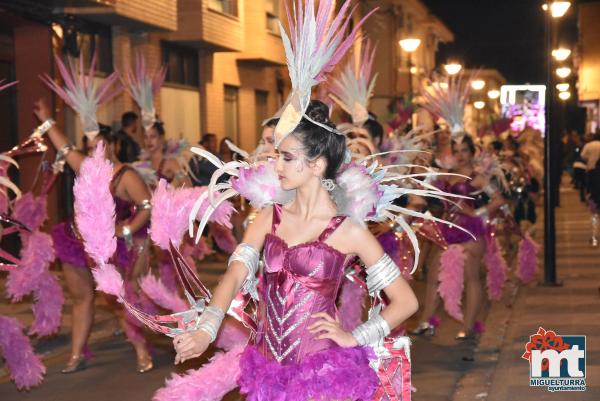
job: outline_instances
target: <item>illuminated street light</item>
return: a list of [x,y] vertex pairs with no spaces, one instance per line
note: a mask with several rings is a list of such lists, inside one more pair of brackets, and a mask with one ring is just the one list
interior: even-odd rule
[[498,99],[500,96],[500,91],[496,90],[489,90],[487,94],[490,99]]
[[480,110],[484,108],[485,106],[485,102],[483,101],[475,101],[473,104],[474,107],[478,110]]
[[560,49],[556,49],[552,50],[552,56],[558,61],[563,61],[567,59],[570,55],[572,50],[564,48],[558,48]]
[[556,74],[561,78],[567,78],[571,73],[571,68],[567,67],[560,67],[556,69]]
[[571,93],[568,91],[563,91],[565,92],[560,92],[558,96],[559,96],[560,99],[564,101],[568,100],[571,96]]
[[559,92],[564,92],[569,90],[570,84],[568,83],[560,83],[556,85],[556,89],[557,88]]
[[459,73],[462,69],[462,65],[458,63],[450,63],[443,66],[447,74],[450,75],[455,75]]
[[557,18],[564,16],[570,7],[572,2],[568,1],[553,1],[550,5],[550,10],[552,17]]
[[418,70],[416,66],[411,66],[410,69],[410,73],[413,74],[417,74],[418,72]]
[[421,40],[416,38],[406,38],[408,39],[403,39],[399,41],[399,44],[402,49],[407,52],[410,53],[414,52],[420,46],[421,42]]
[[474,90],[480,90],[484,88],[485,86],[485,81],[481,80],[475,80],[471,82],[471,85]]

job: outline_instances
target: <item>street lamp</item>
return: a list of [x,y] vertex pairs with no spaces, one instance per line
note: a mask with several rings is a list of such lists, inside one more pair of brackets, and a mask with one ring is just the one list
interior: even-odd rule
[[412,57],[412,53],[416,51],[421,44],[421,40],[417,38],[406,38],[399,41],[399,44],[402,49],[409,54],[409,93],[411,97],[413,90],[412,79],[413,72]]
[[572,2],[568,1],[553,1],[550,5],[550,10],[552,17],[557,18],[564,16],[570,7]]
[[484,108],[485,106],[485,102],[483,101],[475,101],[473,104],[474,107],[478,110],[480,110]]
[[490,99],[498,99],[500,96],[500,91],[493,89],[495,90],[489,90],[487,94]]
[[556,86],[557,90],[560,92],[564,92],[569,90],[570,86],[570,84],[568,83],[558,83]]
[[561,78],[567,78],[571,73],[571,68],[567,67],[560,67],[556,69],[556,74]]
[[558,61],[563,61],[567,59],[570,55],[572,50],[564,48],[558,48],[560,49],[556,49],[552,50],[552,56]]
[[462,65],[461,64],[452,62],[445,65],[444,64],[444,68],[447,74],[450,75],[455,75],[459,73],[462,69]]
[[474,90],[480,90],[484,88],[485,86],[485,81],[483,80],[475,80],[471,82],[471,85]]
[[571,93],[568,91],[562,91],[564,92],[560,92],[558,96],[559,96],[560,99],[564,101],[568,100],[571,96]]

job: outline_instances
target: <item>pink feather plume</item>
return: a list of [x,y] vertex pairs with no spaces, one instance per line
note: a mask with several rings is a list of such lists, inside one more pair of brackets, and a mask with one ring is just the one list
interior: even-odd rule
[[120,298],[124,296],[123,280],[120,274],[112,264],[104,264],[92,269],[92,273],[97,285],[96,289],[103,292]]
[[163,308],[171,311],[175,313],[184,311],[189,309],[189,305],[175,292],[169,289],[163,284],[161,280],[149,274],[140,279],[139,283],[142,290],[154,303]]
[[42,382],[46,369],[41,360],[34,352],[33,348],[27,336],[24,335],[21,323],[17,319],[10,317],[0,316],[0,351],[6,362],[11,378],[15,383],[19,390],[27,390],[39,385]]
[[519,243],[518,254],[518,268],[516,274],[519,279],[524,283],[527,283],[535,280],[537,267],[537,259],[539,247],[531,237],[529,234],[525,234]]
[[508,267],[506,261],[503,256],[501,248],[497,241],[495,235],[487,238],[486,244],[485,261],[487,269],[486,285],[487,287],[488,296],[490,300],[499,301],[502,297],[504,286],[507,276]]
[[23,224],[31,230],[35,230],[41,227],[41,226],[47,218],[46,196],[35,197],[31,192],[27,192],[14,201],[13,218]]
[[249,339],[250,334],[247,328],[238,321],[231,318],[226,318],[219,332],[215,342],[215,346],[226,351],[230,351],[238,346],[247,344]]
[[359,285],[349,280],[345,280],[343,281],[338,310],[340,319],[344,330],[351,331],[357,327],[358,325],[362,323],[362,313],[365,305],[366,291]]
[[218,352],[209,362],[198,369],[188,371],[186,375],[174,375],[166,381],[166,386],[158,390],[153,397],[151,401],[219,401],[228,393],[237,387],[237,379],[240,373],[239,361],[245,345],[238,345],[233,349],[225,353]]
[[74,185],[75,205],[75,219],[79,231],[84,241],[85,250],[94,260],[99,265],[106,263],[116,251],[115,224],[115,203],[109,188],[113,174],[113,166],[104,156],[104,143],[99,142],[92,157],[86,158],[82,164]]
[[440,258],[439,283],[438,291],[441,297],[444,302],[444,306],[448,314],[459,321],[463,321],[463,314],[461,308],[461,301],[464,285],[464,270],[465,256],[463,248],[459,245],[450,245],[442,254]]
[[213,238],[220,249],[229,254],[233,253],[238,244],[237,240],[234,236],[232,230],[228,228],[218,224],[212,224],[210,228]]
[[60,328],[64,298],[62,289],[56,277],[48,271],[40,277],[37,288],[34,291],[34,298],[35,302],[32,308],[34,316],[34,320],[29,331],[29,335],[36,335],[42,337],[51,335],[56,333]]

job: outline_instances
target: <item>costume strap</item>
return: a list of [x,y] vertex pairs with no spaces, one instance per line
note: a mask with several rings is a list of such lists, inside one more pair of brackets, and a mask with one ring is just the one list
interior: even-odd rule
[[281,204],[274,203],[273,205],[273,209],[272,224],[271,234],[275,235],[277,229],[281,221],[281,212],[282,214],[281,208],[282,208]]
[[318,241],[322,242],[326,241],[329,236],[343,223],[347,216],[334,216],[330,221],[328,225],[325,229],[320,235],[318,239]]

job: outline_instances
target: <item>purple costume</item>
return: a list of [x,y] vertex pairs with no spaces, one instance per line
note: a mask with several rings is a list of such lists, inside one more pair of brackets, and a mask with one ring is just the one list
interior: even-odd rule
[[[480,217],[467,215],[451,205],[449,205],[451,212],[448,220],[454,224],[465,229],[477,238],[481,238],[486,234],[486,230],[484,222]],[[444,224],[440,224],[440,230],[448,244],[460,244],[474,240],[469,234],[457,228]],[[445,181],[437,181],[435,185],[444,191],[459,195],[467,196],[471,196],[477,189],[471,185],[469,181],[458,182],[452,185]],[[465,206],[474,207],[474,201],[470,199],[463,199],[462,202]]]
[[370,360],[377,358],[369,347],[342,348],[330,340],[317,340],[318,333],[311,333],[307,328],[318,319],[310,316],[322,311],[332,316],[337,316],[336,300],[350,257],[324,243],[344,220],[345,216],[334,217],[317,240],[290,246],[275,233],[281,218],[281,205],[275,204],[273,210],[272,232],[266,236],[263,254],[264,264],[259,315],[259,327],[254,345],[248,346],[241,357],[239,382],[242,394],[247,394],[249,401],[326,399],[355,400],[370,400],[379,383],[377,375],[369,365]]

